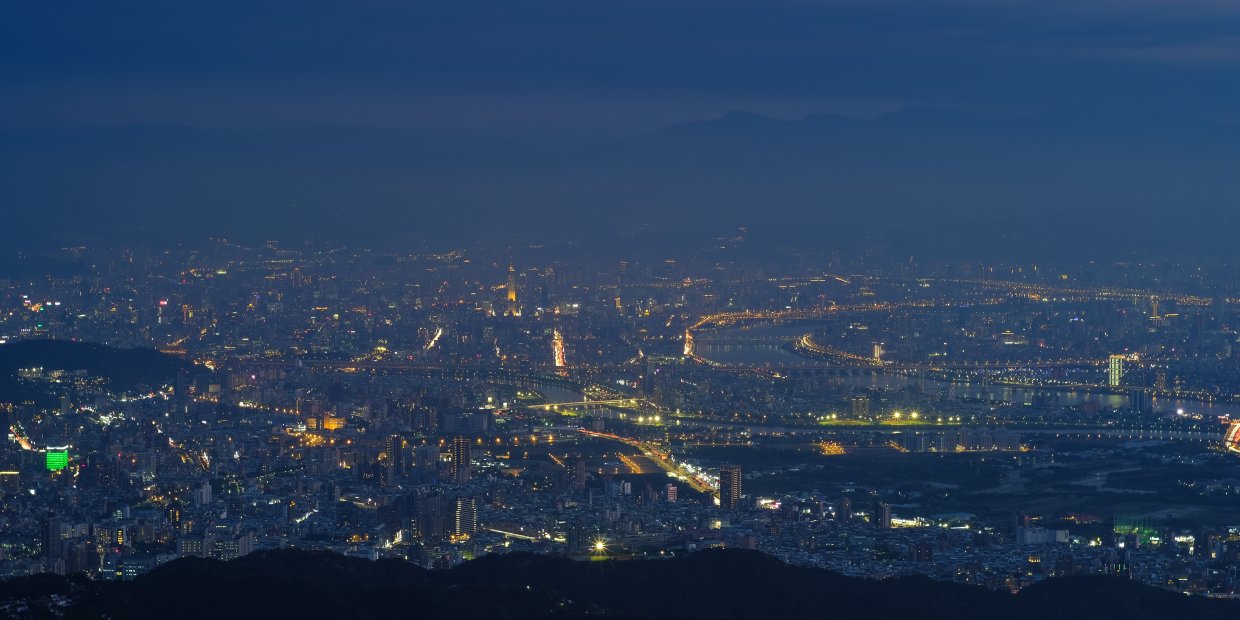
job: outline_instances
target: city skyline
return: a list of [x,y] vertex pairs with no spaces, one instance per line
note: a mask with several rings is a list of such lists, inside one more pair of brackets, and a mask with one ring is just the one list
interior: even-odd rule
[[1214,0],[738,0],[669,2],[442,0],[120,0],[108,3],[12,3],[0,8],[0,444],[0,618],[199,618],[344,617],[737,619],[758,617],[1087,619],[1240,618],[1240,257],[1235,250],[1240,160],[1240,5]]

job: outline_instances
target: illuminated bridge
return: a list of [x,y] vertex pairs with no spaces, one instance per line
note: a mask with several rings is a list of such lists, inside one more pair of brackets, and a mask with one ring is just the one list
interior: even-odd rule
[[589,408],[604,406],[629,407],[629,408],[642,406],[646,404],[642,399],[626,398],[621,399],[572,401],[553,403],[547,403],[527,406],[527,408],[547,411],[564,409]]
[[877,369],[895,371],[923,370],[932,371],[1004,369],[1058,368],[1077,367],[1099,367],[1106,366],[1110,360],[1100,359],[1077,358],[1017,360],[937,361],[921,363],[906,363],[885,361],[852,353],[815,341],[812,334],[806,334],[795,341],[793,348],[803,355],[834,363],[840,366]]

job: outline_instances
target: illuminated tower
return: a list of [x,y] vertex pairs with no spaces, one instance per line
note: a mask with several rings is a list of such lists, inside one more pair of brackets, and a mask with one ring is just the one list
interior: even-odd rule
[[508,271],[507,298],[507,306],[505,316],[521,316],[520,308],[518,303],[517,288],[517,284],[515,268],[510,264]]
[[720,506],[727,510],[735,510],[740,507],[742,494],[742,471],[740,465],[724,465],[720,467],[719,478],[719,492]]
[[452,524],[452,534],[456,536],[470,535],[476,532],[478,528],[477,523],[477,510],[476,501],[473,497],[459,496],[454,499],[453,505]]
[[553,361],[556,368],[565,368],[564,344],[562,334],[557,328],[553,333],[553,341],[552,345],[553,351]]
[[387,444],[385,448],[386,458],[386,466],[389,474],[387,480],[390,482],[398,476],[404,475],[407,468],[403,437],[398,434],[391,434],[387,439]]
[[1124,365],[1125,355],[1116,354],[1109,357],[1108,378],[1108,383],[1110,387],[1116,387],[1120,386],[1124,375]]
[[470,475],[470,445],[468,439],[464,437],[458,436],[453,438],[451,448],[451,472],[454,483],[463,483],[468,482]]

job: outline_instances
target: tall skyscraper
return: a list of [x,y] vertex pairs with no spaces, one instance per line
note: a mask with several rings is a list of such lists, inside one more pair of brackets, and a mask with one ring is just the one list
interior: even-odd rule
[[585,458],[579,458],[574,462],[573,469],[573,483],[575,488],[580,489],[584,489],[587,482],[587,470]]
[[64,523],[63,519],[53,514],[49,513],[43,520],[41,524],[41,534],[42,554],[45,571],[63,573],[62,557],[64,553],[64,546],[63,533]]
[[843,522],[847,522],[852,520],[853,514],[852,503],[850,498],[844,497],[839,500],[836,509],[836,519]]
[[853,418],[865,418],[869,416],[870,412],[870,396],[863,394],[854,396],[851,400],[851,409]]
[[877,527],[884,529],[890,529],[892,525],[891,506],[889,503],[880,501],[876,504],[873,521]]
[[1109,379],[1108,383],[1110,387],[1117,387],[1121,385],[1124,374],[1124,366],[1125,356],[1120,354],[1114,354],[1109,357]]
[[517,282],[515,268],[510,264],[508,271],[507,296],[507,304],[505,314],[507,316],[520,316],[521,312],[518,300],[517,289]]
[[720,468],[719,479],[719,487],[720,507],[729,510],[735,510],[740,507],[742,494],[742,471],[740,465],[725,465]]
[[451,517],[449,513],[454,507],[454,503],[450,504],[440,490],[418,492],[412,499],[410,509],[410,530],[414,537],[423,540],[437,540],[449,532]]
[[407,469],[407,461],[404,446],[404,438],[398,434],[394,433],[388,436],[385,449],[387,459],[386,466],[389,474],[388,479],[391,480],[406,473]]
[[467,438],[459,436],[453,438],[451,448],[451,472],[453,481],[457,483],[463,483],[468,482],[470,475],[470,444]]
[[432,445],[419,446],[414,449],[414,466],[415,474],[420,482],[424,483],[437,481],[437,476],[440,459],[440,450],[437,445],[431,444]]
[[566,529],[566,536],[569,553],[582,553],[586,551],[589,545],[590,539],[589,532],[584,523],[578,521],[569,523]]
[[452,527],[452,534],[456,536],[474,534],[477,530],[477,512],[476,501],[473,497],[463,496],[457,496],[454,500],[453,504]]

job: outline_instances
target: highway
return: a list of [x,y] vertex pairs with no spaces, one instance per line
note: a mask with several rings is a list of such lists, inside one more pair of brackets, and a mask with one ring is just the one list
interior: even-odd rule
[[637,449],[647,458],[663,470],[674,475],[698,492],[714,494],[716,490],[708,481],[675,462],[669,454],[660,450],[652,444],[631,438],[619,436],[614,434],[591,431],[584,429],[578,429],[580,433],[586,436],[617,441]]

